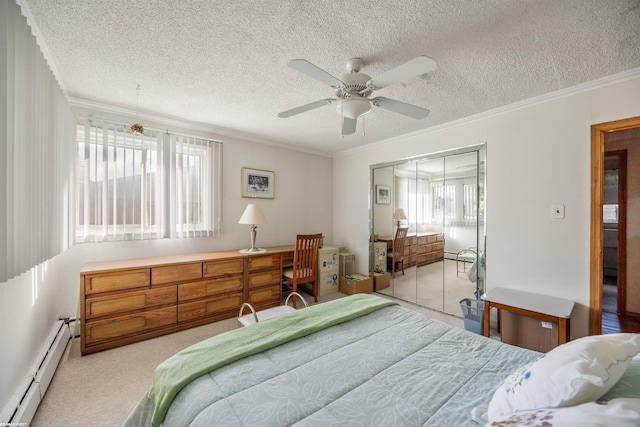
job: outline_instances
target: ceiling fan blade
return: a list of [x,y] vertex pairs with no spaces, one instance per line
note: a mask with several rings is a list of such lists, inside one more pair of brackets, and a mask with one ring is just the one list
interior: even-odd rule
[[292,68],[326,84],[335,88],[340,87],[345,85],[342,81],[323,70],[311,63],[303,59],[293,59],[288,62],[288,65]]
[[370,100],[374,105],[384,109],[417,119],[423,119],[427,117],[429,113],[429,110],[424,108],[402,102],[387,98],[383,97],[377,97]]
[[366,86],[374,90],[381,89],[394,84],[399,83],[432,71],[437,68],[437,63],[432,58],[425,56],[419,56],[411,60],[368,81]]
[[277,116],[281,118],[286,118],[317,108],[330,104],[335,100],[333,99],[325,99],[317,101],[311,103],[296,107],[292,109],[281,112]]
[[345,117],[343,118],[342,131],[342,135],[349,135],[355,133],[357,125],[357,119],[347,118],[349,117]]

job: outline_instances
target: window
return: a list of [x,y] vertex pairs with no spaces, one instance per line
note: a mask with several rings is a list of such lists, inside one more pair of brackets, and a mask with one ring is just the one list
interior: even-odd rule
[[433,180],[418,178],[419,179],[395,176],[395,188],[396,206],[404,209],[407,216],[409,225],[442,224],[472,225],[477,223],[478,207],[478,187],[476,177],[456,177],[445,179],[440,178]]
[[462,224],[475,224],[477,220],[478,204],[478,191],[475,178],[463,177],[451,178],[444,181],[440,180],[431,182],[432,209],[432,222],[441,224],[443,220],[449,224],[459,223]]
[[470,183],[463,183],[463,220],[468,221],[473,221],[477,220],[477,213],[478,209],[477,200],[477,185]]
[[127,125],[87,119],[83,119],[77,127],[78,180],[76,226],[76,242],[89,242],[177,237],[210,236],[218,232],[220,217],[220,164],[222,144],[212,140],[145,129],[145,135],[133,135]]
[[445,183],[442,181],[434,181],[432,184],[432,216],[434,223],[440,223],[444,220],[456,220],[456,188],[455,184]]

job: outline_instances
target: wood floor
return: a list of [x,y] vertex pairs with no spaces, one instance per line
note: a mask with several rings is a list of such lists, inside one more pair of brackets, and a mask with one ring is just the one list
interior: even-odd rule
[[617,315],[617,306],[615,290],[615,284],[612,284],[610,280],[605,280],[603,287],[603,301],[602,324],[602,333],[605,334],[623,332],[629,332],[640,333],[640,318]]
[[640,319],[626,316],[620,316],[616,313],[602,312],[602,333],[605,334],[623,332],[627,332],[640,333]]

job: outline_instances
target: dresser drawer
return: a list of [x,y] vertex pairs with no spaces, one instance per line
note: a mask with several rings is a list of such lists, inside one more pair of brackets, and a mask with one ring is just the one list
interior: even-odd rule
[[184,323],[212,316],[228,314],[232,313],[236,316],[242,304],[242,293],[236,293],[219,297],[215,297],[192,302],[182,303],[178,305],[178,323]]
[[248,281],[248,288],[251,289],[277,284],[281,286],[282,280],[281,270],[275,270],[262,272],[249,274]]
[[248,301],[256,310],[270,307],[280,305],[282,289],[280,283],[276,286],[266,287],[250,291]]
[[175,304],[177,299],[175,286],[169,286],[160,288],[135,291],[100,297],[87,298],[85,302],[85,318],[88,319],[99,316],[108,315],[137,310],[149,308],[169,304]]
[[280,253],[275,255],[261,256],[252,256],[248,258],[249,268],[249,272],[273,269],[280,269],[281,257]]
[[155,329],[176,324],[177,318],[177,311],[176,306],[157,309],[101,320],[85,322],[85,339],[87,345],[138,334]]
[[418,254],[416,260],[417,265],[421,266],[427,263],[428,259],[428,255],[426,253],[424,254]]
[[417,244],[419,245],[423,245],[427,244],[428,238],[430,236],[418,236],[417,239]]
[[443,242],[436,242],[438,243],[434,243],[427,245],[428,251],[429,252],[443,250],[444,245]]
[[149,288],[150,284],[150,269],[137,269],[131,270],[115,272],[93,274],[85,275],[85,294],[87,295],[106,292],[139,288]]
[[153,267],[151,270],[152,285],[154,286],[163,284],[196,280],[202,278],[202,263],[192,263],[158,267]]
[[244,259],[234,259],[232,260],[219,261],[215,261],[207,262],[203,263],[203,277],[206,278],[224,276],[228,275],[241,274],[243,270]]
[[183,284],[178,285],[178,300],[181,301],[192,300],[236,291],[237,292],[241,292],[243,288],[243,276],[239,276],[227,277]]

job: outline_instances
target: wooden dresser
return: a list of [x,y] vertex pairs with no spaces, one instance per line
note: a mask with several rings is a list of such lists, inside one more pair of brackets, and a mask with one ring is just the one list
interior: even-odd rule
[[283,262],[292,262],[294,246],[272,247],[265,252],[254,254],[242,254],[238,251],[230,251],[88,263],[80,272],[81,351],[83,355],[121,346],[216,321],[237,316],[242,302],[249,302],[258,310],[280,305],[282,268]]
[[[419,233],[407,235],[405,243],[404,254],[405,268],[417,265],[421,266],[444,260],[444,233]],[[392,248],[393,242],[391,236],[378,238],[379,241],[386,241],[389,255],[393,253]],[[389,263],[388,270],[391,271],[391,266]],[[388,263],[392,262],[388,259]]]

